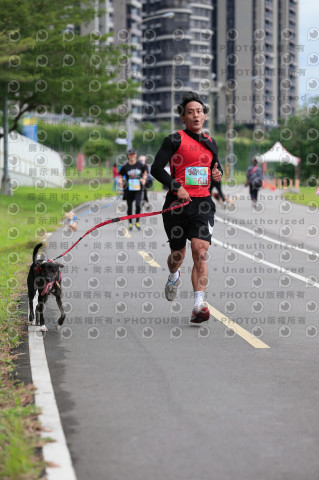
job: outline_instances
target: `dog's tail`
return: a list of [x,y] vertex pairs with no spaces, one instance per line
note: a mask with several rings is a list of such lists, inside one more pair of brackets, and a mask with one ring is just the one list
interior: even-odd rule
[[37,245],[36,246],[33,251],[33,262],[35,265],[36,261],[36,257],[39,250],[42,246],[43,244],[41,243]]

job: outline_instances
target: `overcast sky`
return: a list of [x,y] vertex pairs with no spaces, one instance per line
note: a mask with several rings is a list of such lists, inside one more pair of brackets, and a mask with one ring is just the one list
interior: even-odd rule
[[299,103],[302,104],[311,97],[319,96],[319,4],[318,0],[299,0],[299,35],[298,44],[303,51],[299,51],[299,60],[298,64],[300,69],[306,69],[303,76],[301,71],[298,78]]

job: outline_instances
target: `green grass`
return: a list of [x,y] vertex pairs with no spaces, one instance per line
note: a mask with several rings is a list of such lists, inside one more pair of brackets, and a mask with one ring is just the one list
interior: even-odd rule
[[0,450],[0,461],[1,469],[0,478],[16,480],[21,479],[21,480],[38,478],[43,471],[45,466],[44,462],[38,459],[35,454],[36,450],[41,444],[36,431],[37,427],[36,415],[38,413],[33,405],[27,405],[26,407],[10,408],[4,410],[1,415],[0,440],[1,449]]
[[[36,448],[41,444],[35,408],[32,402],[32,390],[30,386],[17,385],[14,380],[15,360],[11,350],[21,342],[23,333],[23,322],[19,308],[20,297],[26,293],[26,280],[28,267],[31,262],[33,246],[42,241],[46,232],[50,232],[59,228],[66,212],[83,203],[103,198],[112,194],[112,183],[91,186],[87,183],[82,185],[73,185],[69,190],[53,189],[38,190],[31,187],[19,187],[12,197],[0,195],[0,265],[1,272],[0,283],[0,446],[0,479],[25,480],[37,479],[43,470],[44,464]],[[97,178],[93,171],[92,178]]]
[[94,191],[95,185],[91,187],[87,185],[74,185],[70,190],[50,189],[36,191],[31,187],[20,187],[15,193],[13,197],[0,197],[1,201],[0,212],[0,223],[1,231],[6,233],[1,235],[1,240],[0,253],[11,251],[15,251],[21,247],[24,248],[34,242],[41,239],[44,229],[48,232],[53,231],[60,226],[66,212],[83,203],[103,198],[112,194],[112,186],[109,184],[103,184]]
[[65,173],[67,178],[71,179],[74,181],[82,180],[86,180],[96,178],[109,182],[113,182],[112,172],[112,168],[92,167],[86,167],[80,172],[74,167],[67,167]]
[[310,206],[319,208],[319,195],[316,195],[317,188],[303,187],[302,185],[300,188],[300,192],[298,193],[292,193],[288,192],[283,194],[284,197],[290,201],[294,203],[305,205],[309,205]]
[[238,185],[240,185],[245,184],[246,180],[246,173],[241,171],[235,171],[234,176],[234,177]]

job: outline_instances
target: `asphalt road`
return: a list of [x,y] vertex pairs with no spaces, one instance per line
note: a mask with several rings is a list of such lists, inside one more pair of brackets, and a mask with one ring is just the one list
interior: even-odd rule
[[[78,480],[158,480],[224,480],[237,479],[286,480],[315,479],[319,477],[318,442],[319,438],[318,305],[319,257],[318,235],[319,209],[294,205],[281,199],[280,191],[262,190],[259,209],[253,211],[245,189],[241,196],[225,210],[218,206],[214,234],[215,243],[210,248],[208,302],[217,312],[204,327],[188,325],[193,303],[190,276],[192,263],[189,249],[182,271],[183,283],[175,302],[166,302],[163,292],[167,277],[166,261],[168,249],[160,215],[142,220],[142,231],[135,230],[127,237],[124,222],[106,226],[86,237],[64,258],[63,285],[67,316],[64,327],[58,334],[54,329],[58,313],[54,300],[50,298],[46,312],[48,331],[45,337],[45,346],[59,410]],[[64,251],[95,223],[124,214],[122,202],[103,201],[79,211],[79,230],[71,236],[64,228],[50,236],[47,252],[51,259]],[[151,194],[151,201],[155,211],[161,208],[163,194]]]

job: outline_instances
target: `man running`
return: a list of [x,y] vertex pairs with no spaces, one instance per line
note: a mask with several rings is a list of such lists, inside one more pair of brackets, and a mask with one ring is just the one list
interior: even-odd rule
[[[191,202],[179,209],[163,214],[163,221],[165,230],[168,237],[171,251],[168,258],[169,277],[164,289],[167,300],[173,301],[181,284],[180,275],[180,268],[186,255],[186,243],[187,239],[191,241],[192,258],[194,263],[191,276],[194,293],[194,306],[190,321],[194,323],[200,323],[209,319],[210,313],[204,303],[204,299],[208,277],[208,270],[206,260],[206,254],[211,241],[214,222],[215,205],[209,192],[211,180],[221,181],[223,172],[218,157],[218,150],[216,142],[202,132],[207,110],[201,98],[195,92],[190,92],[183,97],[178,109],[182,120],[186,128],[166,137],[154,160],[151,170],[152,176],[166,186],[168,190],[163,208],[167,208],[176,200],[182,203]],[[171,175],[164,169],[169,161]]]
[[150,206],[148,196],[148,189],[152,187],[153,181],[152,183],[152,178],[150,174],[150,168],[148,164],[147,165],[147,160],[145,155],[140,155],[138,161],[147,168],[147,175],[146,179],[145,184],[143,187],[142,200],[142,206],[144,206],[146,211],[150,210]]
[[214,181],[213,179],[212,179],[209,191],[210,191],[211,196],[213,193],[213,189],[216,188],[217,192],[216,196],[217,200],[221,199],[223,203],[224,208],[226,208],[227,202],[226,204],[226,199],[222,190],[221,182]]
[[258,165],[257,159],[253,159],[252,164],[248,169],[247,171],[246,178],[246,186],[249,186],[249,189],[252,202],[252,206],[255,207],[258,199],[258,192],[261,187],[262,187],[263,177],[262,171],[260,167]]
[[[125,199],[127,203],[127,214],[132,216],[133,203],[135,200],[135,214],[140,214],[141,210],[142,187],[145,183],[147,175],[147,170],[146,166],[137,161],[137,152],[134,148],[127,151],[128,162],[122,166],[119,172],[119,188],[124,191],[123,199]],[[140,224],[139,219],[136,219],[136,228],[140,231]],[[131,231],[133,227],[132,219],[129,219],[129,230]]]

